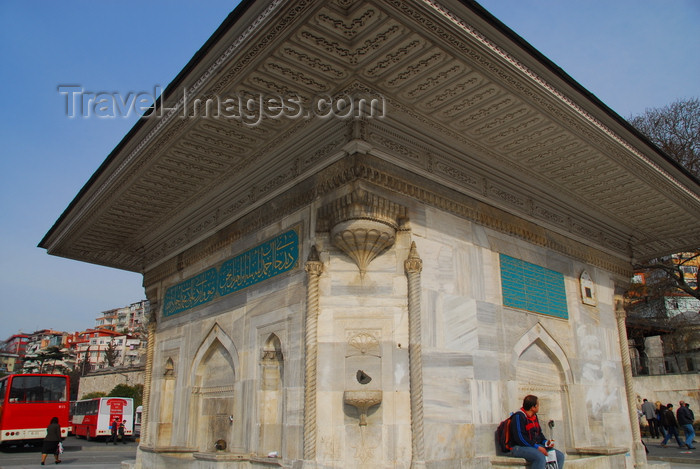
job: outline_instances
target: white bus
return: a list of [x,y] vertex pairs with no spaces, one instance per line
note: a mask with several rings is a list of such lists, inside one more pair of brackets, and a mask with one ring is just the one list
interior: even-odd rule
[[134,437],[140,437],[141,429],[142,416],[142,412],[143,406],[138,406],[135,411],[134,424],[133,431],[134,429]]
[[77,401],[71,406],[73,410],[72,421],[72,428],[73,434],[79,437],[84,437],[88,440],[98,437],[111,438],[111,433],[110,425],[116,420],[119,422],[124,422],[125,429],[124,434],[124,438],[133,436],[133,399],[120,397],[104,397]]

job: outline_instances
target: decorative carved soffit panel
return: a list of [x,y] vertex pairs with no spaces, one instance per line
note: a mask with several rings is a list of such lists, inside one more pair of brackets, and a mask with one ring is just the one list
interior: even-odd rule
[[404,229],[407,223],[406,208],[360,188],[357,188],[351,192],[322,207],[318,211],[317,232],[330,232],[330,239],[334,246],[341,250],[353,260],[358,267],[362,278],[371,261],[394,244],[397,231]]

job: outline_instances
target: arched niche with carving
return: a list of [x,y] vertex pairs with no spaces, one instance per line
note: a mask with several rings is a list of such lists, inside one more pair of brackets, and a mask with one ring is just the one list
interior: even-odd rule
[[[515,389],[511,389],[513,402],[509,402],[509,406],[513,408],[519,408],[525,395],[532,394],[538,396],[541,404],[538,416],[546,435],[551,438],[553,430],[559,442],[558,447],[562,449],[573,444],[570,430],[572,413],[570,405],[570,399],[569,390],[573,382],[572,370],[565,352],[557,342],[539,322],[519,338],[512,349],[511,358],[510,376],[514,377]],[[547,424],[550,420],[554,422],[556,430],[548,428]]]
[[198,349],[194,359],[190,375],[190,386],[192,391],[190,415],[193,420],[189,427],[189,439],[192,445],[200,451],[211,452],[216,450],[216,441],[221,440],[227,441],[227,449],[233,449],[233,433],[237,427],[234,425],[236,412],[235,392],[236,372],[239,368],[238,354],[234,343],[218,324],[215,324]]
[[163,367],[163,375],[160,381],[158,413],[158,419],[156,429],[156,440],[158,446],[171,446],[173,436],[175,393],[175,365],[172,357],[168,357]]
[[284,391],[284,360],[281,341],[275,333],[269,335],[262,349],[260,360],[261,380],[258,394],[259,422],[260,432],[258,453],[265,456],[273,452],[283,455]]

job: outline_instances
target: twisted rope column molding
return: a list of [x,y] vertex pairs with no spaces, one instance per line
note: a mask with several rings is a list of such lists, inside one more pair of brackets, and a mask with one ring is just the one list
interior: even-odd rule
[[320,261],[316,247],[312,245],[308,260],[304,266],[307,273],[307,301],[305,343],[305,382],[304,395],[305,399],[304,426],[304,460],[315,460],[316,452],[316,432],[317,428],[316,417],[316,395],[317,361],[318,345],[317,334],[319,307],[319,280],[324,267]]
[[154,354],[156,334],[156,318],[157,302],[149,302],[151,310],[148,326],[148,334],[146,360],[142,406],[142,414],[141,435],[140,440],[147,445],[149,444],[148,435],[149,437],[149,417],[150,399],[152,380],[152,371],[154,359]]
[[408,257],[403,264],[408,278],[408,304],[409,326],[409,371],[412,439],[412,460],[411,467],[425,467],[424,431],[423,424],[423,409],[421,331],[421,301],[420,303],[422,261],[417,253],[415,242],[412,242]]
[[633,455],[635,467],[647,467],[647,462],[646,453],[642,443],[635,402],[637,397],[634,389],[632,369],[628,343],[628,338],[626,328],[626,313],[623,306],[623,302],[621,298],[615,298],[615,314],[617,325],[620,346],[624,380],[628,405],[628,412],[632,431],[633,447]]

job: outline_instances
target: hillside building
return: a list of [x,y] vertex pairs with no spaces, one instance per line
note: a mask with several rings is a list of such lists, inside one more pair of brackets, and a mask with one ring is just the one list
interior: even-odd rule
[[[141,365],[145,344],[141,339],[103,328],[96,328],[77,333],[72,340],[72,346],[75,352],[77,366],[83,367],[82,372],[98,371],[116,367],[125,367]],[[114,353],[114,360],[111,366],[107,357],[108,353]]]
[[0,371],[7,373],[19,372],[22,368],[23,363],[28,343],[30,339],[30,335],[21,333],[11,335],[6,341],[0,343]]
[[36,331],[29,335],[24,358],[22,365],[22,372],[34,372],[57,373],[64,372],[73,368],[74,363],[71,357],[67,355],[62,359],[43,360],[42,355],[50,348],[67,351],[67,334],[63,332],[50,329],[42,329]]
[[101,329],[108,329],[112,331],[133,334],[138,333],[143,329],[146,322],[146,317],[148,309],[148,300],[142,300],[121,308],[117,308],[102,312],[96,319],[96,328]]

